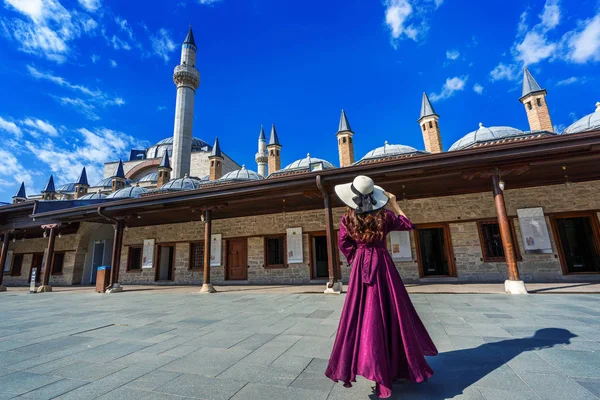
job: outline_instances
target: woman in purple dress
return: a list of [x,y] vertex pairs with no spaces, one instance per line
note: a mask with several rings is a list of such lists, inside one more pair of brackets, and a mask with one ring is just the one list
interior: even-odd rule
[[423,382],[433,375],[433,371],[426,361],[425,356],[437,355],[437,350],[411,302],[398,272],[386,247],[386,235],[392,231],[407,231],[415,228],[397,205],[395,196],[385,192],[366,176],[357,176],[351,184],[335,186],[336,194],[349,207],[340,224],[339,247],[352,267],[344,306],[342,312],[336,338],[325,375],[336,382],[341,381],[347,388],[360,375],[375,382],[375,393],[380,398],[391,397],[392,381],[403,379],[412,382]]

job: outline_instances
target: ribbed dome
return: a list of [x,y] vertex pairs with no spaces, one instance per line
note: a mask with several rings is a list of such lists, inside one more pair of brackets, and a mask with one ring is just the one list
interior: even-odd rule
[[142,187],[136,186],[134,187],[128,187],[120,189],[106,196],[106,198],[137,198],[139,197],[148,190]]
[[392,144],[390,145],[386,140],[384,146],[376,148],[368,152],[360,161],[376,159],[396,156],[401,155],[407,155],[412,154],[419,153],[419,151],[413,147],[402,145]]
[[337,168],[333,164],[325,160],[318,158],[311,157],[310,154],[307,154],[307,157],[295,161],[284,168],[283,170],[290,171],[288,170],[305,169],[309,169],[313,165],[322,164],[322,169],[330,169]]
[[172,180],[163,185],[160,189],[165,190],[192,190],[197,189],[201,185],[203,181],[207,180],[206,178],[200,179],[193,177],[189,177],[186,175],[185,177]]
[[218,181],[239,181],[258,180],[263,179],[259,174],[251,170],[246,169],[244,165],[241,169],[230,172],[221,177]]
[[79,198],[79,200],[90,200],[103,199],[107,197],[107,196],[101,193],[97,192],[98,193],[93,193],[87,194]]
[[449,151],[459,150],[472,147],[477,144],[498,140],[506,138],[522,136],[526,133],[518,129],[506,126],[500,126],[484,127],[480,122],[479,129],[467,134],[457,141],[450,147]]
[[154,183],[158,181],[158,172],[152,172],[147,174],[138,180],[138,182],[149,182]]
[[75,183],[68,183],[58,187],[56,190],[57,193],[73,193],[76,191],[75,188]]
[[[108,177],[110,178],[106,178],[99,182],[95,185],[92,187],[101,187],[108,188],[112,187],[112,177]],[[125,186],[131,186],[133,182],[129,179],[126,179],[125,182]]]
[[583,132],[600,129],[600,101],[596,105],[596,110],[592,113],[585,116],[580,119],[572,124],[561,133],[565,134],[569,134]]
[[[146,151],[146,158],[156,158],[161,157],[164,153],[166,149],[170,157],[172,156],[173,141],[173,137],[168,137],[156,143],[154,146],[149,147]],[[202,140],[196,138],[192,138],[192,152],[209,151],[213,148],[210,145]]]

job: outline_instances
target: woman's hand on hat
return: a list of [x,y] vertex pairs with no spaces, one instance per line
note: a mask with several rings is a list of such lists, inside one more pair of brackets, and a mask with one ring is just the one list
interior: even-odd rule
[[393,194],[388,192],[384,192],[385,195],[389,198],[390,202],[391,203],[395,203],[396,201],[396,196]]
[[404,212],[400,209],[399,205],[397,204],[396,197],[394,194],[388,192],[384,192],[385,195],[389,198],[389,202],[386,206],[386,208],[393,212],[396,216],[400,215],[405,216]]

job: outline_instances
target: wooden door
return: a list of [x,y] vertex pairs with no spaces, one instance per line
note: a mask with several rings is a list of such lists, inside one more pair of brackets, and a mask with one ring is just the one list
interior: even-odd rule
[[231,280],[247,280],[247,239],[243,238],[244,239],[229,239],[227,247],[227,270],[226,279]]

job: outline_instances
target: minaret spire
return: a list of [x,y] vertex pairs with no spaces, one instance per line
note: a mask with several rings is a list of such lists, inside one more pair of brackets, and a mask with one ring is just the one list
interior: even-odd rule
[[267,146],[268,156],[268,173],[271,174],[277,171],[281,168],[281,149],[282,147],[279,141],[276,129],[274,124],[272,124],[272,127],[269,142]]
[[22,182],[20,187],[18,191],[13,197],[13,204],[15,203],[19,203],[23,202],[27,200],[27,197],[24,182]]
[[209,180],[213,181],[218,179],[222,177],[223,159],[224,161],[221,151],[219,142],[218,137],[216,137],[212,150],[209,156],[210,165]]
[[196,61],[196,44],[191,25],[182,46],[180,64],[174,70],[173,80],[177,87],[177,95],[174,126],[172,161],[172,176],[174,179],[181,178],[190,173],[192,138],[192,128],[194,109],[194,100],[195,92],[200,83],[200,75],[195,65]]
[[161,188],[165,184],[170,181],[170,175],[172,170],[169,159],[168,152],[169,151],[165,150],[162,158],[160,163],[158,167],[157,188]]
[[42,195],[42,200],[55,200],[56,198],[56,193],[53,175],[51,175],[44,190],[43,189],[41,193]]
[[338,150],[340,163],[340,167],[344,167],[352,165],[354,162],[354,156],[353,137],[354,133],[351,128],[344,109],[341,110],[340,120],[337,134],[336,135],[338,142]]
[[522,95],[519,100],[525,107],[530,128],[531,131],[545,131],[554,132],[552,123],[546,101],[546,97],[547,93],[545,89],[541,88],[526,66],[524,70],[522,88]]
[[87,194],[89,186],[88,180],[87,177],[86,169],[84,166],[78,180],[75,185],[75,199],[79,199],[81,197]]
[[422,97],[422,101],[420,115],[418,121],[422,131],[426,151],[433,153],[438,153],[442,151],[442,144],[439,125],[438,125],[439,116],[435,111],[426,93],[424,92]]
[[267,175],[267,171],[268,159],[266,139],[263,126],[261,124],[258,141],[258,151],[256,154],[255,158],[257,165],[258,174],[264,177],[268,176]]

